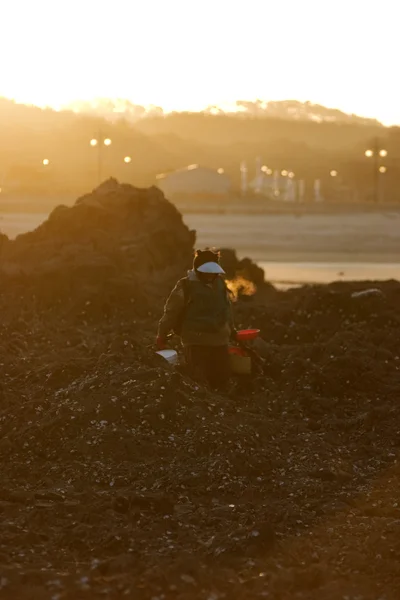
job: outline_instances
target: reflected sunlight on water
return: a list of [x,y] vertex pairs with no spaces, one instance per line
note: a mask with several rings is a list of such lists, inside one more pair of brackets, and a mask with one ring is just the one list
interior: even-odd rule
[[394,279],[400,280],[400,263],[329,263],[325,262],[301,263],[259,262],[260,266],[264,269],[266,275],[266,279],[281,288],[292,287],[299,284],[328,283],[335,281],[385,280]]

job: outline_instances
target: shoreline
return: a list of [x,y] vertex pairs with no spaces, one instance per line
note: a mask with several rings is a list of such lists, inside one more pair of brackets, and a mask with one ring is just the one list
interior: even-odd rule
[[[204,197],[202,200],[198,198],[167,198],[183,215],[220,216],[236,215],[245,216],[285,216],[305,217],[313,215],[328,216],[396,213],[400,215],[400,202],[387,202],[382,203],[364,202],[284,202],[269,200],[255,196],[245,198],[232,194],[225,199]],[[0,193],[0,219],[2,214],[48,214],[55,208],[60,205],[72,206],[78,198],[84,195],[87,191],[71,193],[59,193],[56,198],[52,195],[48,197],[32,196],[28,194],[14,195]]]
[[297,252],[292,253],[276,252],[268,253],[267,258],[265,253],[261,254],[254,250],[238,249],[236,248],[239,258],[249,258],[257,263],[276,264],[289,264],[309,266],[310,265],[324,265],[326,264],[339,266],[344,265],[348,266],[353,265],[398,265],[400,269],[400,253],[365,253],[358,255],[350,255],[347,253],[335,253],[331,252],[327,253]]

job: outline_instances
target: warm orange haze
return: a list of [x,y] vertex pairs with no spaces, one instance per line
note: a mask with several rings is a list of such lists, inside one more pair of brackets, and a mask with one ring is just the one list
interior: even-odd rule
[[0,16],[3,26],[0,47],[3,58],[0,94],[24,102],[59,108],[75,100],[89,100],[101,97],[128,99],[138,104],[162,106],[165,110],[201,110],[211,104],[229,104],[239,99],[246,100],[262,99],[269,100],[294,98],[335,107],[347,112],[375,118],[386,124],[400,124],[397,82],[393,75],[397,67],[397,9],[392,0],[383,0],[378,4],[366,2],[338,0],[322,4],[317,0],[273,2],[269,0],[249,0],[246,4],[207,0],[190,7],[184,0],[137,2],[114,0],[112,4],[95,0],[37,1],[14,0],[2,3]]
[[2,64],[0,82],[0,453],[1,475],[0,597],[4,600],[126,598],[145,600],[338,600],[398,600],[400,596],[400,412],[400,108],[397,100],[398,10],[392,2],[251,1],[235,5],[225,1],[171,2],[15,1],[0,5]]

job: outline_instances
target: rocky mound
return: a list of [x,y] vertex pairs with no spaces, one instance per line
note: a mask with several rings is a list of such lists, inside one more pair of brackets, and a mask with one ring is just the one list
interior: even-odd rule
[[34,231],[0,245],[0,283],[6,292],[24,300],[22,309],[28,311],[37,306],[53,311],[54,307],[84,318],[104,318],[119,307],[126,311],[130,305],[133,314],[148,309],[155,298],[162,298],[172,283],[191,263],[195,232],[188,230],[180,214],[157,188],[140,189],[110,180],[77,201],[73,207],[60,206],[54,210],[46,221]]
[[127,184],[120,184],[115,180],[109,180],[89,194],[78,199],[73,207],[59,206],[52,212],[47,220],[33,232],[18,236],[16,240],[6,245],[2,257],[2,263],[10,263],[24,272],[48,273],[67,268],[101,272],[106,269],[109,274],[128,271],[148,275],[175,266],[181,270],[187,261],[185,254],[191,254],[195,236],[183,223],[181,215],[157,188],[139,189]]

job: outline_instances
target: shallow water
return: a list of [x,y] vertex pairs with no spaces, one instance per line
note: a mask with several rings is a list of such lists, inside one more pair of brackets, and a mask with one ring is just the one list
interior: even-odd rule
[[329,283],[333,281],[382,281],[392,279],[400,280],[400,263],[355,263],[345,262],[331,263],[325,262],[305,263],[296,263],[268,262],[262,261],[259,263],[265,271],[266,279],[278,287],[283,288],[301,284],[315,284]]
[[32,230],[36,228],[48,217],[48,213],[0,213],[0,232],[4,233],[9,237],[13,239],[18,235]]
[[400,212],[319,215],[311,214],[301,216],[289,215],[186,215],[184,218],[190,228],[197,230],[198,246],[233,247],[242,255],[247,255],[258,261],[314,263],[323,262],[335,263],[348,262],[353,263],[366,262],[373,263],[400,261]]

